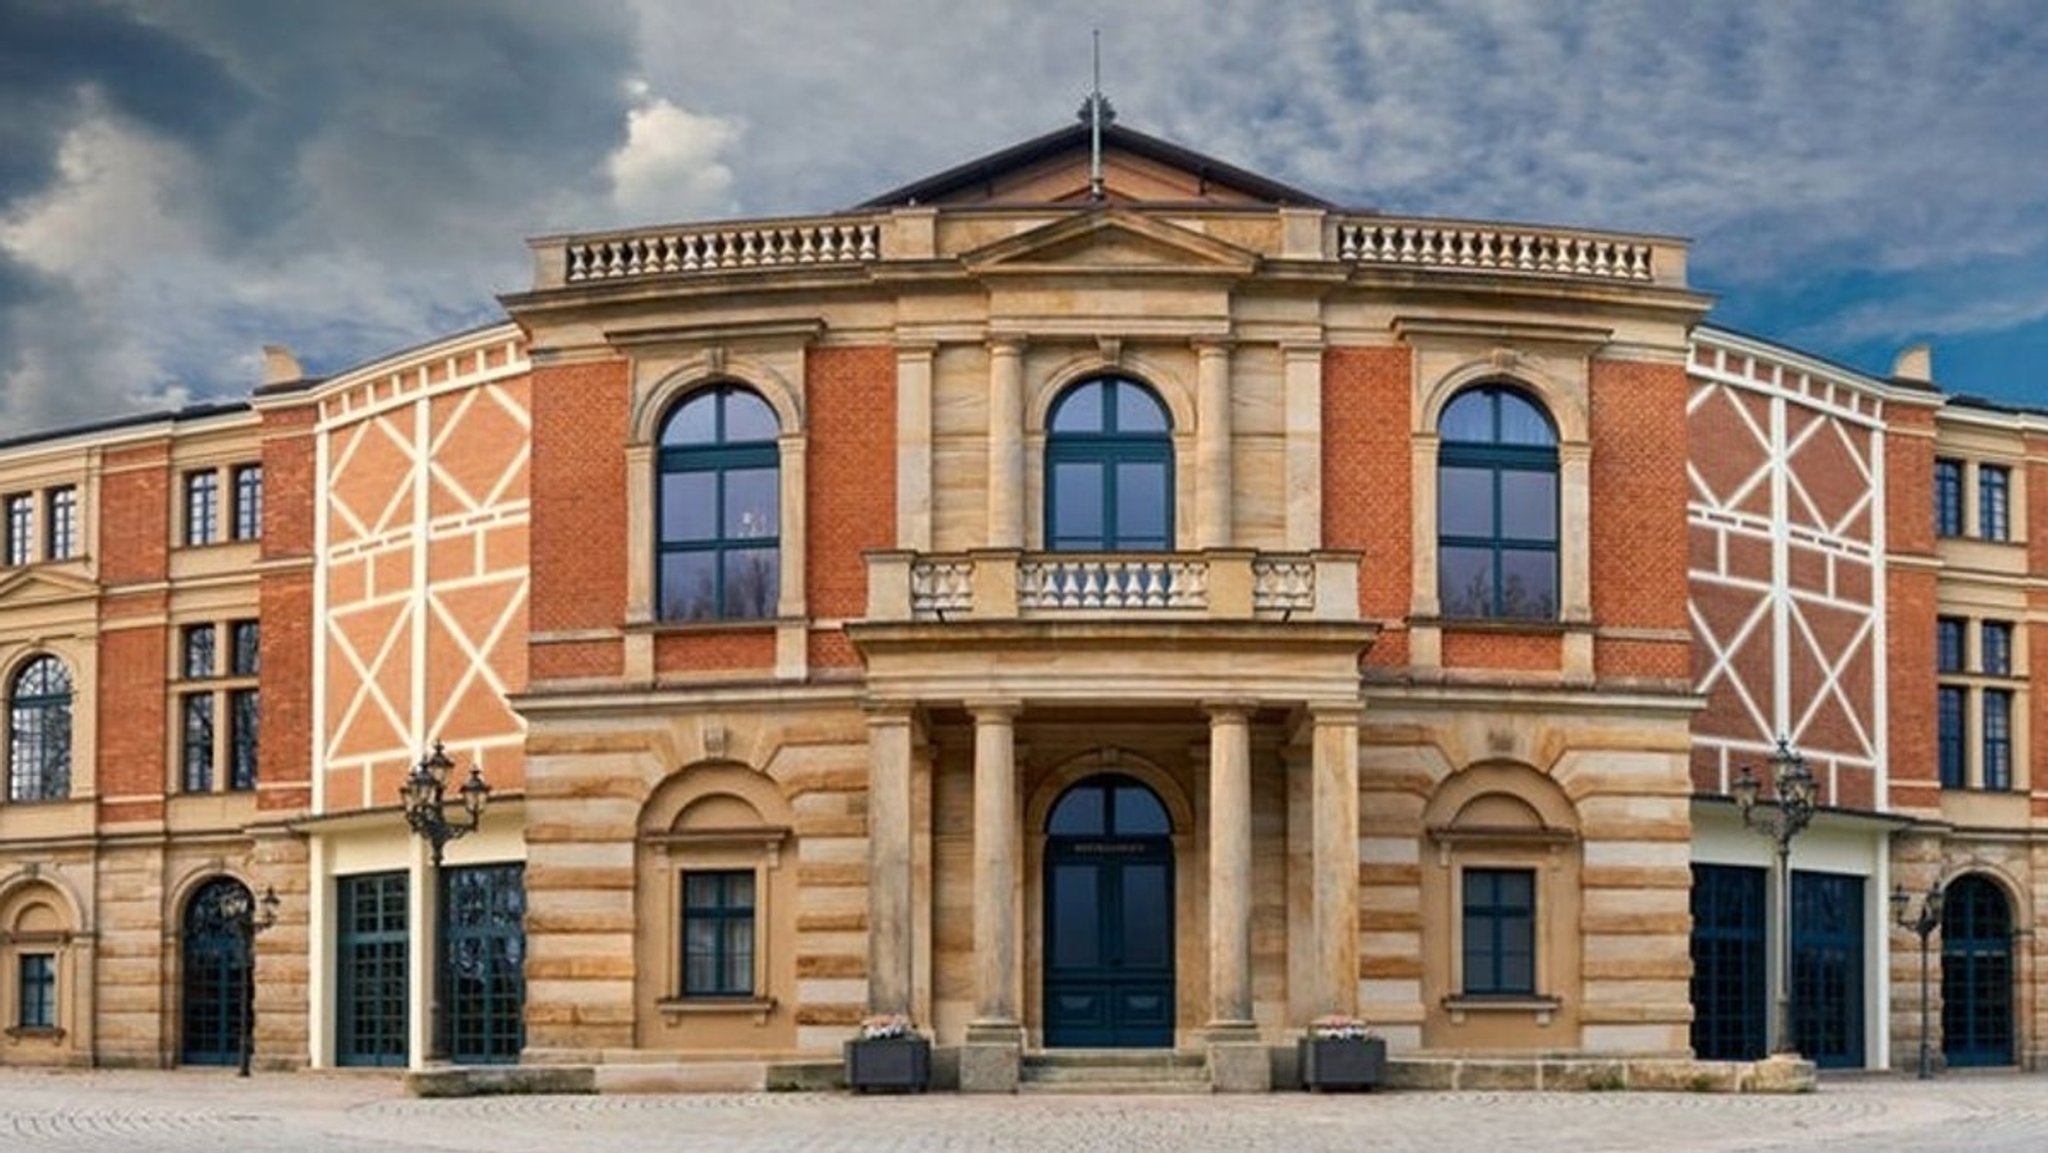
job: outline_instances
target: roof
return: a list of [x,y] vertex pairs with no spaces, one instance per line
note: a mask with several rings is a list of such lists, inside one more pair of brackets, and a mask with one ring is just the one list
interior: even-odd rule
[[245,412],[251,408],[248,402],[228,401],[193,404],[173,410],[149,411],[81,424],[71,425],[0,439],[0,450],[9,450],[45,442],[51,442],[82,435],[95,434],[163,422],[177,423]]
[[[996,178],[1071,152],[1086,152],[1092,147],[1090,124],[1079,122],[988,154],[889,191],[855,206],[859,209],[880,209],[937,201],[964,190],[992,184]],[[1111,122],[1101,128],[1104,153],[1115,149],[1190,173],[1204,183],[1224,186],[1255,199],[1288,206],[1329,209],[1338,207],[1321,197],[1170,142]]]

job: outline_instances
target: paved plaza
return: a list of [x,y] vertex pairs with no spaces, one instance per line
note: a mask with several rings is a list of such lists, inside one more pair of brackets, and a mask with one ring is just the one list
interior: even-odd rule
[[1777,1098],[1635,1093],[1390,1093],[1361,1096],[1080,1096],[859,1098],[830,1094],[519,1097],[417,1100],[400,1095],[395,1076],[263,1073],[247,1081],[212,1071],[144,1072],[43,1072],[0,1070],[0,1150],[288,1150],[298,1153],[386,1150],[509,1153],[688,1151],[1044,1150],[1061,1152],[1157,1150],[1416,1151],[1835,1150],[2033,1152],[2048,1148],[2048,1075],[1955,1075],[1930,1083],[1882,1077],[1826,1081],[1816,1095]]

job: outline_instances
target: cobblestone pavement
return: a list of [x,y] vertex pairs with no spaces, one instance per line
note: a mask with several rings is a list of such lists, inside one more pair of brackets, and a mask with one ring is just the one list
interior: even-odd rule
[[480,1098],[434,1101],[403,1098],[392,1076],[264,1073],[246,1081],[214,1072],[43,1072],[0,1070],[0,1150],[282,1150],[300,1153],[389,1150],[497,1153],[737,1151],[1038,1150],[1077,1153],[1148,1150],[1423,1151],[1667,1151],[1824,1150],[2034,1153],[2048,1148],[2048,1076],[2015,1074],[1953,1075],[1928,1083],[1880,1077],[1827,1081],[1816,1095],[1773,1098],[1677,1094],[1389,1093],[1359,1096],[960,1097],[859,1098],[820,1094]]

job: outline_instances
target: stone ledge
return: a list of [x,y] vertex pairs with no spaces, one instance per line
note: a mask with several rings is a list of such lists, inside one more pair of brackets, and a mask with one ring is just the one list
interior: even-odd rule
[[1395,1057],[1388,1060],[1386,1087],[1393,1089],[1451,1090],[1640,1091],[1720,1093],[1807,1093],[1816,1089],[1815,1065],[1803,1059],[1776,1056],[1755,1062],[1704,1061],[1669,1057]]
[[592,1094],[598,1091],[594,1068],[586,1066],[452,1066],[407,1071],[401,1084],[405,1093],[412,1097],[433,1098],[517,1094]]

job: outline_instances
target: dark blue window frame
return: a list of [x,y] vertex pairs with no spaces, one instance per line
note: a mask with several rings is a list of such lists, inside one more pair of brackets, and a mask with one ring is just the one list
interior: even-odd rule
[[1934,519],[1936,535],[1942,537],[1960,537],[1963,531],[1962,480],[1962,464],[1959,460],[1940,458],[1935,461],[1934,482]]
[[24,953],[19,956],[19,1006],[17,1024],[24,1029],[52,1029],[56,1027],[56,959],[53,953]]
[[756,949],[756,874],[752,869],[731,870],[688,870],[681,875],[684,890],[682,995],[686,998],[749,998],[755,994],[754,974]]
[[2012,650],[2013,628],[2011,622],[1997,621],[1983,621],[1980,630],[1980,662],[1982,674],[1993,676],[2009,676],[2012,672]]
[[255,540],[261,537],[263,490],[263,470],[260,464],[237,466],[232,472],[235,494],[233,537],[237,540]]
[[15,675],[9,696],[9,766],[8,799],[14,803],[64,799],[70,795],[73,682],[67,666],[55,657],[46,655],[32,659]]
[[2004,466],[1992,465],[1980,465],[1978,471],[1979,503],[1979,533],[1983,539],[1991,541],[2007,541],[2010,535],[2009,513],[2010,470]]
[[1536,991],[1535,924],[1535,870],[1524,868],[1466,868],[1462,874],[1463,966],[1463,996],[1533,996]]
[[[1438,495],[1439,597],[1445,617],[1491,619],[1556,619],[1559,599],[1559,474],[1556,430],[1544,408],[1520,389],[1490,383],[1460,392],[1446,407],[1439,423]],[[1510,499],[1517,488],[1537,481],[1547,486],[1549,497],[1538,510]],[[1487,490],[1475,507],[1463,506],[1455,479],[1471,475]],[[1454,426],[1472,419],[1475,407],[1484,436],[1465,436]],[[1458,557],[1482,557],[1483,571],[1474,571]],[[1529,589],[1525,574],[1537,575],[1542,587]],[[1460,531],[1476,519],[1481,531]]]
[[1941,931],[1942,1047],[1947,1064],[1954,1067],[2008,1065],[2014,1063],[2013,922],[2011,907],[2000,887],[1982,876],[1965,875],[1946,885]]
[[1967,689],[1957,686],[1939,686],[1938,691],[1938,764],[1940,784],[1945,788],[1958,789],[1966,787],[1967,707]]
[[[676,405],[664,422],[660,439],[656,500],[657,617],[669,621],[758,620],[775,616],[780,584],[780,470],[774,411],[757,392],[727,383],[693,393]],[[760,481],[763,471],[770,474],[764,507],[737,508],[735,502],[747,500],[742,486]],[[673,490],[708,483],[708,511]]]
[[1944,673],[1959,673],[1965,670],[1965,646],[1966,622],[1961,618],[1940,616],[1937,620],[1937,671]]
[[[1141,382],[1123,377],[1103,377],[1081,382],[1067,389],[1054,404],[1048,417],[1044,475],[1046,547],[1054,551],[1171,551],[1174,546],[1174,457],[1170,414],[1156,392]],[[1157,473],[1159,503],[1126,501],[1142,494],[1126,491],[1144,473]],[[1094,493],[1081,491],[1081,477],[1088,477]]]
[[1982,787],[1987,790],[2006,791],[2012,788],[2012,712],[2013,696],[2010,691],[1987,689],[1982,695]]
[[1769,1001],[1766,924],[1766,870],[1739,866],[1694,865],[1691,900],[1693,973],[1690,990],[1695,1013],[1690,1036],[1697,1057],[1708,1060],[1756,1060],[1767,1051],[1766,1008]]

